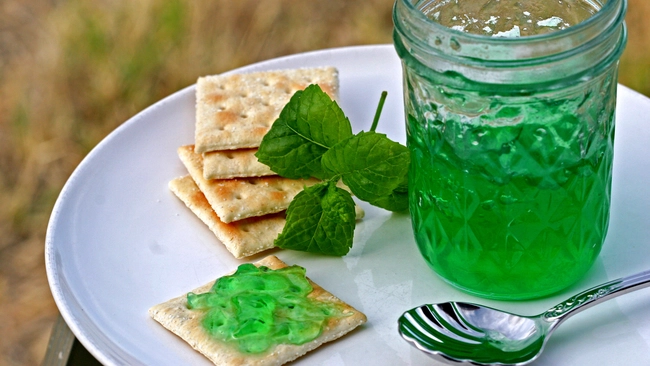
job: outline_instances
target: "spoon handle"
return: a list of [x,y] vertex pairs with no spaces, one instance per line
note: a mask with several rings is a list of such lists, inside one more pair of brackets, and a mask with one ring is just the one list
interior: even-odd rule
[[618,296],[650,286],[650,271],[645,271],[637,274],[611,281],[594,287],[584,291],[568,299],[548,310],[543,314],[543,318],[556,326],[571,316],[598,304]]

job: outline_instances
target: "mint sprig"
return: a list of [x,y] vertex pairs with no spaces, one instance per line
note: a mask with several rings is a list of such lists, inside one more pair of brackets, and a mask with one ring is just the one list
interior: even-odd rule
[[275,172],[284,177],[293,179],[315,177],[321,179],[330,178],[323,172],[320,162],[321,156],[335,144],[352,136],[351,124],[337,103],[331,100],[327,94],[323,92],[318,85],[311,85],[303,91],[297,91],[284,108],[270,130],[264,137],[256,155],[259,161],[269,166]]
[[325,182],[306,188],[296,196],[288,207],[286,224],[282,232],[275,241],[276,247],[341,256],[347,254],[352,245],[355,225],[355,207],[350,192],[335,186],[341,179],[355,196],[373,205],[392,211],[402,211],[408,209],[407,176],[410,159],[409,150],[404,146],[375,131],[386,95],[383,91],[370,131],[353,134],[350,122],[336,102],[331,100],[318,85],[311,85],[303,91],[296,92],[264,138],[256,154],[257,159],[283,177],[298,178],[317,177]]

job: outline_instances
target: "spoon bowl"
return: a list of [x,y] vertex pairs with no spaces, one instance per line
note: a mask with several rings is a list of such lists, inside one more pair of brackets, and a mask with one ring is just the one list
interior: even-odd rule
[[400,319],[400,332],[402,337],[420,349],[441,360],[462,363],[466,361],[488,365],[510,364],[517,365],[528,363],[537,357],[544,345],[549,324],[533,317],[520,316],[499,311],[491,308],[463,302],[449,302],[438,304],[428,304],[407,311]]
[[572,297],[541,314],[533,316],[517,315],[481,305],[461,302],[450,302],[435,304],[426,304],[406,311],[398,320],[399,330],[402,337],[418,349],[439,360],[455,364],[478,365],[525,365],[539,357],[550,334],[565,320],[575,314],[599,303],[629,292],[650,286],[650,270],[639,274],[616,280],[594,287]]

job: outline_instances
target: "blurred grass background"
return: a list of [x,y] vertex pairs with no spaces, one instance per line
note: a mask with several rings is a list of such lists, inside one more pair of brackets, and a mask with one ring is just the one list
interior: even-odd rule
[[[43,247],[47,221],[58,193],[75,167],[98,142],[117,126],[147,106],[184,87],[193,84],[198,76],[218,73],[250,63],[289,54],[331,47],[392,42],[392,0],[318,0],[308,1],[272,0],[219,0],[207,1],[151,0],[128,1],[124,0],[0,0],[0,365],[35,365],[41,362],[57,311],[50,294],[44,270]],[[650,2],[646,0],[629,0],[629,43],[621,62],[620,83],[650,96],[650,27],[644,27],[644,20],[650,18]]]

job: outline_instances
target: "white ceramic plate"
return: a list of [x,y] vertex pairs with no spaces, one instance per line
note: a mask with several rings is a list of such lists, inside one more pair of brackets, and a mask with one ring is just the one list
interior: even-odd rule
[[[52,293],[62,315],[82,344],[103,364],[208,365],[207,360],[147,316],[148,307],[185,293],[234,269],[241,261],[234,259],[210,232],[167,188],[168,180],[186,173],[175,152],[178,146],[193,143],[195,88],[190,86],[149,107],[116,129],[88,155],[68,180],[52,212],[46,240],[46,267]],[[389,365],[435,363],[398,337],[396,321],[403,311],[423,303],[459,300],[483,303],[529,314],[540,312],[575,292],[611,279],[650,268],[650,131],[646,122],[650,112],[650,100],[622,86],[619,90],[611,227],[601,257],[585,279],[563,294],[535,301],[513,303],[482,300],[460,292],[446,285],[426,266],[414,244],[409,217],[365,206],[367,217],[357,226],[353,250],[342,259],[288,251],[273,252],[286,262],[306,266],[310,278],[368,315],[368,323],[344,338],[323,347],[298,360],[296,364],[347,365]],[[567,321],[554,335],[536,365],[650,365],[650,289],[619,298],[582,313]],[[369,128],[382,89],[389,93],[378,130],[397,140],[405,141],[400,64],[391,45],[333,49],[291,56],[258,63],[236,71],[246,71],[332,65],[340,70],[341,106],[349,116],[355,132]]]

